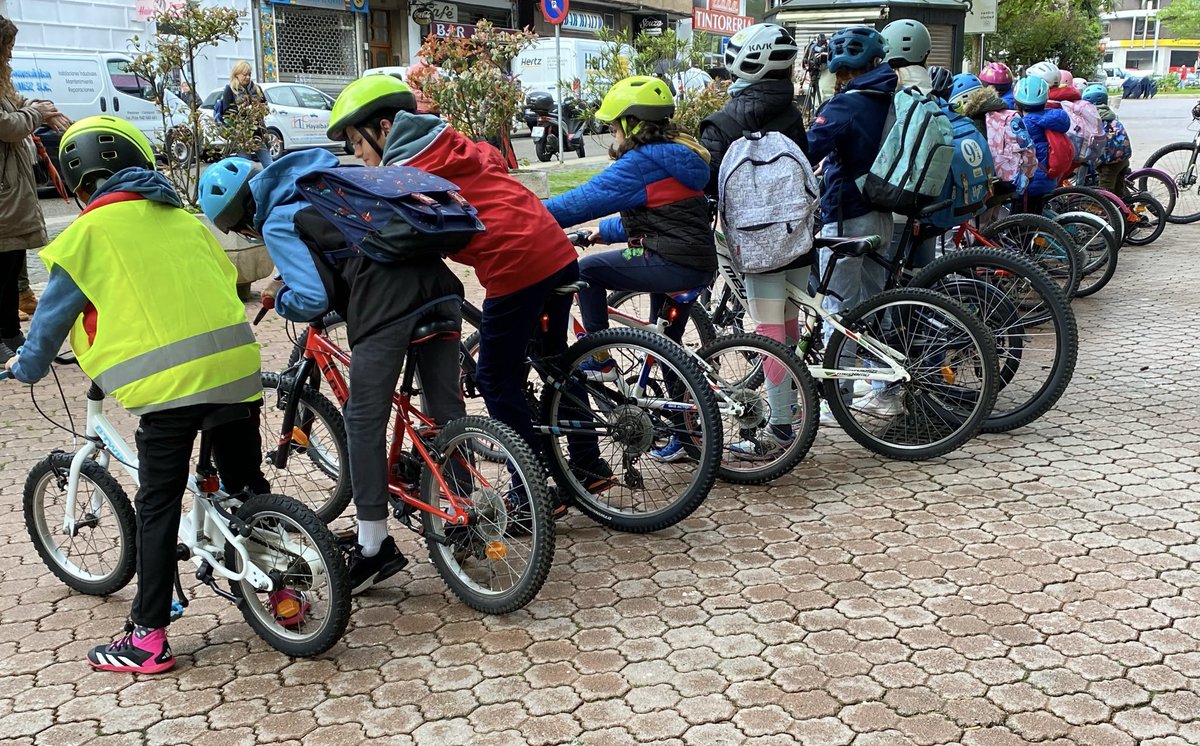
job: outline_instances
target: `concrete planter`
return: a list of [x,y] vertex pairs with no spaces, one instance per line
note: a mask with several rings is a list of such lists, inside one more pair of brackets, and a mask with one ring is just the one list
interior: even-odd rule
[[274,273],[274,265],[262,241],[252,241],[236,234],[227,234],[216,228],[205,215],[196,215],[198,219],[208,227],[210,231],[219,242],[238,273],[237,285],[239,296],[244,300],[249,297],[250,284],[255,281],[269,277]]
[[548,172],[544,170],[518,170],[514,171],[510,171],[510,175],[519,181],[538,197],[541,199],[546,199],[550,197]]

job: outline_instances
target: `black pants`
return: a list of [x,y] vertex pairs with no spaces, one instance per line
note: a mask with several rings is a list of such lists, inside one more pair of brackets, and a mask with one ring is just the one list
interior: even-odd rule
[[26,256],[26,250],[0,252],[0,338],[11,338],[17,336],[21,331],[18,314],[19,310],[19,298],[18,283],[22,268],[25,264]]
[[[412,319],[389,324],[356,341],[352,348],[352,362],[350,368],[350,394],[344,413],[349,449],[349,468],[357,516],[360,521],[387,520],[388,514],[387,429],[393,416],[392,397],[397,387],[412,333],[419,320]],[[466,414],[460,387],[459,343],[455,340],[434,340],[422,344],[416,351],[416,363],[421,385],[423,411],[440,425]],[[452,318],[460,313],[460,306],[455,302],[441,305],[427,317]]]
[[266,494],[270,488],[261,471],[262,453],[259,425],[261,406],[259,402],[252,405],[204,404],[151,413],[142,417],[136,434],[140,486],[135,499],[137,519],[137,568],[138,584],[132,607],[131,618],[134,623],[151,628],[160,628],[168,625],[172,598],[182,500],[190,472],[194,441],[206,416],[227,406],[244,406],[250,416],[211,429],[214,461],[227,493],[232,494],[245,490],[257,494]]

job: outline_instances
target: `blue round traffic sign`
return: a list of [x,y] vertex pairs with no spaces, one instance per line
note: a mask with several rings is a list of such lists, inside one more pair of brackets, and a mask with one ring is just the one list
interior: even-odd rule
[[556,25],[561,24],[565,19],[568,13],[569,5],[569,0],[540,0],[540,7],[544,17],[549,24]]

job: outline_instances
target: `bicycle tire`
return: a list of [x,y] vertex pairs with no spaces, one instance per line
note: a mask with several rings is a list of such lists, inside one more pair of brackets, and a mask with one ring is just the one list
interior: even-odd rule
[[[308,607],[294,630],[277,622],[270,595],[259,591],[247,580],[230,580],[231,593],[242,600],[239,605],[246,621],[257,634],[275,650],[294,657],[311,657],[327,651],[341,639],[349,621],[351,609],[350,583],[342,552],[334,535],[316,513],[288,497],[276,494],[254,495],[238,508],[236,515],[249,532],[244,543],[256,566],[268,572],[276,582],[276,592],[285,588],[299,595]],[[238,554],[233,545],[226,542],[225,557],[231,571],[240,572]],[[281,533],[284,521],[292,523],[286,537],[281,537],[279,546],[270,547],[267,540]],[[328,585],[322,589],[318,588],[318,579],[324,579]],[[319,616],[321,620],[307,627],[309,620]],[[265,556],[269,549],[276,550],[271,558]],[[318,560],[321,567],[313,567]]]
[[[695,336],[694,340],[687,335],[689,330],[685,329],[683,340],[685,348],[695,350],[710,343],[718,336],[713,323],[708,313],[698,300],[690,306],[688,321]],[[651,295],[644,291],[613,291],[608,294],[607,302],[610,307],[620,310],[622,306],[637,297]],[[646,298],[646,304],[650,299]]]
[[[349,463],[348,439],[342,412],[328,398],[307,384],[300,389],[294,429],[307,440],[307,445],[295,439],[290,441],[287,471],[276,469],[270,460],[281,439],[282,411],[288,404],[286,397],[290,391],[291,381],[277,373],[263,372],[262,377],[264,399],[260,426],[266,448],[263,464],[264,475],[273,488],[294,496],[297,501],[314,511],[324,522],[330,523],[343,513],[352,500],[352,486],[348,468],[340,466]],[[326,439],[319,439],[317,426],[327,434]],[[313,440],[318,440],[325,446],[314,449]],[[280,420],[267,415],[280,412]]]
[[[458,444],[467,438],[481,437],[505,451],[508,457],[492,469],[502,480],[507,473],[514,480],[506,490],[477,487],[472,474],[472,517],[469,525],[447,527],[445,520],[428,511],[420,512],[429,555],[440,576],[454,594],[469,607],[488,614],[505,614],[521,608],[534,598],[546,580],[553,560],[555,545],[555,529],[550,507],[551,498],[542,466],[532,450],[514,430],[494,420],[473,416],[454,420],[443,427],[436,441],[436,450],[445,456],[457,453]],[[517,545],[527,541],[528,562],[510,586],[501,590],[487,589],[479,578],[498,578],[496,564],[505,561]],[[430,505],[448,508],[448,500],[443,500],[438,482],[426,465],[422,470],[421,487],[422,500]],[[523,511],[513,504],[512,496],[518,490],[523,491],[528,509]],[[463,566],[466,560],[478,561],[480,565]],[[469,454],[478,450],[468,443],[465,448]],[[442,476],[453,481],[454,475],[450,473]]]
[[1126,183],[1131,183],[1136,191],[1147,192],[1161,203],[1166,213],[1168,222],[1175,209],[1180,189],[1170,175],[1160,169],[1150,168],[1135,169],[1126,175]]
[[[327,336],[338,346],[344,350],[349,350],[348,340],[340,337],[339,333],[345,331],[346,321],[335,311],[331,311],[321,318]],[[291,368],[298,363],[305,347],[310,328],[305,325],[293,346],[288,358],[287,367]],[[348,378],[343,370],[344,377]]]
[[[768,395],[763,389],[765,381],[763,356],[770,356],[796,386],[796,411],[791,421],[793,440],[778,456],[767,461],[736,458],[727,444],[723,451],[717,477],[730,483],[752,485],[770,482],[788,473],[807,455],[817,434],[819,419],[819,396],[809,371],[796,357],[794,351],[777,341],[760,335],[743,333],[718,337],[695,353],[715,370],[709,374],[710,380],[721,372],[720,353],[734,349],[741,357],[748,351],[757,351],[756,367],[738,380],[719,377],[715,383],[725,395],[747,407],[746,411],[739,417],[728,415],[723,423],[723,431],[730,440],[740,431],[751,431],[745,434],[753,437],[770,416]],[[738,469],[733,464],[743,461],[757,466]]]
[[[710,386],[694,356],[667,338],[643,330],[611,329],[588,334],[565,352],[556,366],[562,379],[544,387],[539,421],[544,440],[543,453],[549,471],[562,493],[586,515],[605,526],[632,533],[652,532],[674,525],[695,511],[707,496],[716,478],[723,443],[720,413]],[[681,405],[676,420],[623,399],[619,391],[612,392],[601,383],[586,379],[575,367],[596,352],[607,352],[622,363],[653,358],[657,367],[669,372],[668,387],[678,388],[679,392],[659,391],[660,399],[669,396]],[[611,426],[605,421],[591,429],[578,423],[589,411],[618,418],[611,430],[625,442],[618,442],[622,458],[620,465],[604,464],[611,472],[612,487],[598,494],[590,493],[572,470],[572,466],[591,482],[600,466],[574,466],[563,441],[567,432],[595,432],[599,441],[600,430]],[[668,467],[690,468],[690,472],[676,472],[686,482],[681,490],[671,489],[665,503],[648,510],[638,509],[655,498],[636,462],[671,436],[681,436],[691,454],[691,460],[664,464]],[[573,409],[559,418],[560,407]]]
[[[901,406],[902,412],[891,415],[881,433],[870,433],[855,417],[848,399],[840,390],[838,378],[824,381],[826,400],[834,417],[851,438],[874,453],[898,460],[920,460],[941,456],[958,448],[979,432],[992,409],[998,390],[998,362],[993,334],[976,316],[941,294],[925,289],[902,288],[882,292],[869,298],[842,317],[842,324],[859,337],[877,337],[894,349],[911,347],[924,357],[932,357],[928,371],[929,391],[916,388],[925,381],[920,370],[910,363],[905,366],[912,376],[910,381],[891,385],[907,400]],[[945,348],[967,355],[957,358],[965,364],[948,371],[944,352],[927,350],[931,336],[915,337],[909,344],[892,338],[909,324],[937,314],[937,325],[927,324],[931,329],[943,328],[947,334]],[[826,347],[824,367],[834,369],[849,366],[839,365],[845,347],[858,343],[835,329]],[[918,413],[909,413],[909,408],[928,412],[944,426],[941,433],[929,429],[933,422],[915,430],[908,426]],[[979,383],[978,392],[959,391],[958,371],[976,376]],[[851,351],[844,356],[847,361],[864,361],[863,354]],[[924,438],[921,429],[935,438],[918,442],[895,442],[902,438],[907,441]],[[887,314],[873,333],[871,328],[880,314]],[[956,410],[955,405],[968,405],[968,411]],[[903,422],[895,421],[902,414]]]
[[[54,452],[38,462],[30,471],[24,486],[23,503],[24,521],[31,540],[41,559],[56,577],[73,590],[89,595],[107,596],[126,586],[136,573],[136,522],[134,510],[126,494],[114,477],[97,462],[86,459],[80,467],[80,488],[87,480],[110,508],[108,520],[101,513],[81,512],[90,506],[81,493],[76,496],[77,526],[75,535],[68,537],[62,533],[63,514],[47,515],[46,496],[52,482],[56,483],[64,498],[74,453]],[[111,568],[102,572],[90,571],[79,563],[95,553],[97,530],[110,524],[117,550],[115,559],[109,563]],[[54,539],[70,540],[71,545],[86,528],[90,538],[84,551],[73,552],[57,544]]]
[[[1019,308],[1015,315],[1009,308],[996,305],[968,308],[976,313],[995,335],[1003,385],[998,391],[996,401],[980,430],[991,433],[1007,432],[1029,424],[1053,408],[1067,388],[1073,376],[1078,356],[1078,326],[1068,301],[1050,277],[1035,264],[1024,258],[992,249],[967,249],[946,254],[923,268],[913,279],[911,286],[941,291],[953,290],[948,279],[969,278],[999,289],[1011,298],[1013,306]],[[1019,366],[1012,366],[1004,345],[1009,336],[1021,338]],[[1051,356],[1031,343],[1052,337],[1054,344]],[[1041,299],[1041,304],[1031,304],[1024,298],[1031,293]],[[1020,292],[1023,302],[1010,296]]]
[[1119,252],[1119,245],[1115,235],[1104,220],[1090,212],[1067,212],[1055,217],[1055,221],[1069,233],[1077,245],[1089,256],[1084,266],[1079,284],[1075,290],[1074,297],[1084,297],[1092,295],[1105,287],[1115,274]]
[[[1194,155],[1196,148],[1191,142],[1179,142],[1162,147],[1153,153],[1144,164],[1144,168],[1157,168],[1166,172],[1173,177],[1178,188],[1177,202],[1167,221],[1178,224],[1189,224],[1200,220],[1200,163]],[[1175,153],[1183,154],[1183,158],[1170,158]]]
[[1045,196],[1045,207],[1057,213],[1081,210],[1091,212],[1104,218],[1117,236],[1120,243],[1124,242],[1125,226],[1122,210],[1097,189],[1079,186],[1069,186],[1056,189]]
[[[1162,205],[1153,197],[1146,193],[1139,193],[1131,197],[1127,204],[1132,216],[1126,234],[1125,243],[1134,246],[1146,246],[1158,239],[1163,232],[1167,223],[1166,214]],[[1135,217],[1137,222],[1132,222]]]
[[1068,233],[1051,219],[1031,214],[1016,214],[990,224],[980,232],[984,239],[996,245],[988,248],[1007,249],[1030,259],[1047,272],[1068,298],[1072,297],[1080,281],[1085,260],[1082,249],[1076,245]]

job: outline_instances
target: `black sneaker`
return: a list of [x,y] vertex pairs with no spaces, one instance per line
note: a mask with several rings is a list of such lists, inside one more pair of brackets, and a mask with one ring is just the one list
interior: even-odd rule
[[350,553],[347,564],[351,586],[351,595],[357,595],[397,573],[407,565],[408,561],[398,550],[393,538],[389,536],[383,542],[378,553],[371,557],[363,557],[360,546],[356,544]]
[[10,348],[6,345],[0,342],[0,364],[6,363],[17,354]]

